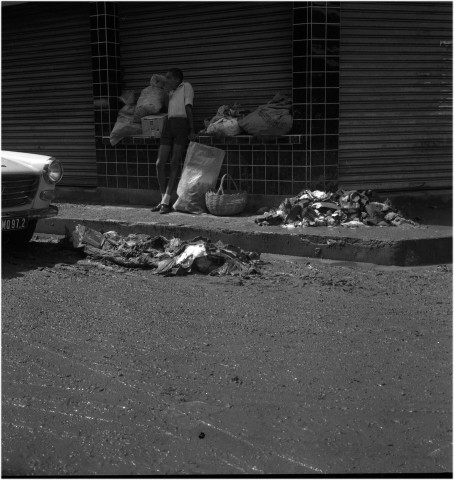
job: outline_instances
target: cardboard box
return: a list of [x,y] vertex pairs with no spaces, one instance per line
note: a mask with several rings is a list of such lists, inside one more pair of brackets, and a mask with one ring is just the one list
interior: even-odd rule
[[142,127],[142,132],[144,136],[150,136],[160,138],[163,127],[164,121],[168,114],[158,114],[156,115],[152,115],[146,116],[141,119]]

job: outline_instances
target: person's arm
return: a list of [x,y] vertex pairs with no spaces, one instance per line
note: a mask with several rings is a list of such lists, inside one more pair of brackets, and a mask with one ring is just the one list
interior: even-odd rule
[[193,142],[196,138],[196,136],[194,128],[193,115],[192,106],[191,104],[187,104],[186,106],[185,104],[186,115],[188,120],[189,126],[189,139]]

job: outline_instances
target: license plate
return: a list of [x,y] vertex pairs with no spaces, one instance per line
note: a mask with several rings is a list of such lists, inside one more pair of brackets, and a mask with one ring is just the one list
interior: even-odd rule
[[13,218],[2,218],[2,231],[20,230],[23,229],[27,228],[28,224],[28,218],[26,217],[15,217]]

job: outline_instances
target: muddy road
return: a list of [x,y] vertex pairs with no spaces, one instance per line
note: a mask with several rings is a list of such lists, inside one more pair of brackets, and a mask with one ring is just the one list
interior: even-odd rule
[[452,267],[445,265],[404,269],[318,261],[311,259],[265,255],[264,275],[247,279],[196,275],[170,278],[152,275],[151,271],[124,268],[92,262],[79,253],[60,248],[55,237],[39,235],[26,252],[2,250],[2,475],[93,476],[99,475],[332,474],[442,474],[451,471],[452,415]]

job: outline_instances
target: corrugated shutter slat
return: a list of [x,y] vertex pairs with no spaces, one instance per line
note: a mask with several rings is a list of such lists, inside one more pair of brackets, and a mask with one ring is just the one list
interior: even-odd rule
[[388,190],[452,188],[452,42],[452,4],[448,2],[341,2],[341,9],[339,182],[343,188],[372,188]]
[[24,4],[2,8],[2,149],[57,156],[64,164],[64,178],[59,185],[93,187],[97,185],[94,131],[89,12],[89,4],[82,2],[28,2]]

